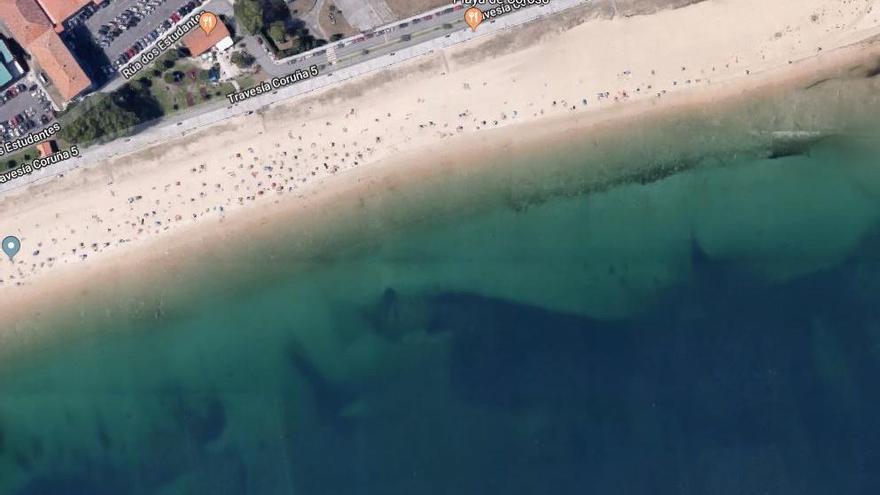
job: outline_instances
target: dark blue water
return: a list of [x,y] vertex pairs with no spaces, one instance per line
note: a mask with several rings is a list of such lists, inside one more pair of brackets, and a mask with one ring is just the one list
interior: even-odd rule
[[[871,138],[820,140],[783,153],[744,149],[674,173],[666,172],[572,193],[550,175],[529,185],[506,184],[501,199],[455,215],[425,216],[339,251],[285,256],[284,243],[274,242],[272,256],[253,256],[248,276],[230,277],[223,267],[202,267],[185,300],[91,301],[57,326],[66,338],[5,365],[0,373],[0,494],[581,494],[585,493],[668,494],[872,494],[880,489],[880,178]],[[392,201],[354,220],[382,224],[402,203]],[[464,195],[500,190],[475,186]]]

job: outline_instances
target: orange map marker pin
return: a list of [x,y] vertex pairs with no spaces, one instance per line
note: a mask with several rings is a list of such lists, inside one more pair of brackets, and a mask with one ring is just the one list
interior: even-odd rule
[[199,24],[202,30],[208,35],[212,32],[217,25],[218,21],[217,17],[214,13],[206,11],[202,13],[199,19]]
[[483,22],[484,18],[484,14],[479,8],[475,7],[471,7],[465,11],[465,20],[469,27],[470,26],[473,31],[476,31],[477,27]]

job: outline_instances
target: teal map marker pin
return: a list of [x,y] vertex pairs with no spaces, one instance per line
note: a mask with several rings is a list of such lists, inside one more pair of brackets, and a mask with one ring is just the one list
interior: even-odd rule
[[19,252],[21,245],[20,241],[17,237],[13,236],[8,236],[2,240],[2,249],[5,254],[9,257],[10,261],[13,261],[13,257]]

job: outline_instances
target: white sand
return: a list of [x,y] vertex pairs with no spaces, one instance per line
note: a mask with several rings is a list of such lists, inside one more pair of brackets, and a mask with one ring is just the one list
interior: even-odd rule
[[[708,101],[833,62],[836,57],[874,49],[874,45],[838,50],[880,34],[880,6],[876,0],[710,0],[694,6],[642,17],[590,20],[564,32],[548,20],[427,57],[396,71],[375,76],[272,107],[267,112],[233,119],[191,136],[22,190],[0,199],[0,233],[19,235],[23,244],[14,264],[0,259],[0,291],[7,309],[29,294],[38,296],[62,278],[66,287],[94,284],[91,274],[105,259],[116,275],[141,266],[139,253],[160,253],[176,239],[200,236],[283,209],[291,214],[306,207],[307,200],[326,189],[351,186],[382,172],[379,163],[401,155],[458,146],[475,136],[485,136],[487,143],[500,143],[535,129],[534,123],[553,123],[553,129],[572,128],[624,109],[673,108],[685,97]],[[512,43],[527,49],[508,49]]]

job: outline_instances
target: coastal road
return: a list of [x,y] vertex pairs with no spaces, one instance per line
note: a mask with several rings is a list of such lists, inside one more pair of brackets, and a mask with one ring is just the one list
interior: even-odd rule
[[[368,38],[369,43],[363,44],[367,39],[341,48],[335,65],[328,64],[327,53],[316,54],[284,64],[285,69],[278,74],[285,75],[314,64],[325,67],[319,76],[231,105],[225,100],[202,106],[192,111],[140,126],[137,133],[129,137],[83,149],[80,156],[38,170],[29,175],[0,184],[0,194],[48,180],[77,168],[93,166],[104,160],[130,154],[160,143],[165,143],[228,119],[257,111],[267,106],[372,73],[378,72],[448,47],[487,36],[588,3],[597,3],[592,0],[552,0],[548,5],[532,6],[509,13],[484,24],[475,33],[465,26],[461,9],[452,16],[435,19],[429,23],[416,23],[418,28],[403,32],[385,33]],[[400,40],[403,34],[410,34],[412,39]]]
[[[375,28],[374,30],[331,43],[302,54],[276,61],[261,47],[248,43],[249,47],[264,71],[275,77],[286,75],[298,69],[306,69],[312,65],[325,66],[332,65],[334,70],[365,62],[413,46],[446,36],[468,28],[464,21],[464,8],[449,5],[413,17]],[[497,4],[484,4],[483,9],[489,9]],[[487,26],[481,26],[479,30],[485,30]]]

